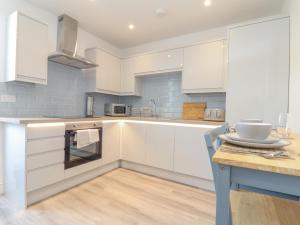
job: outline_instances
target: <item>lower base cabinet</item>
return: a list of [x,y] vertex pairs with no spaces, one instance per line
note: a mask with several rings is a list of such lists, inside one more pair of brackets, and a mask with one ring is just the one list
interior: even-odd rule
[[212,129],[209,128],[187,127],[176,127],[175,132],[174,167],[174,171],[180,173],[189,175],[209,180],[213,180],[213,176],[210,162],[208,152],[205,141],[204,137],[205,133]]
[[153,124],[155,125],[146,125],[147,129],[146,147],[147,155],[147,165],[150,166],[162,169],[168,170],[172,170],[173,168],[173,163],[174,141],[174,127],[166,125],[159,125]]
[[124,123],[122,128],[122,132],[121,137],[122,137],[121,152],[121,158],[124,160],[130,161],[135,163],[144,164],[145,166],[147,159],[146,161],[147,156],[146,147],[145,140],[146,142],[146,128],[145,124],[139,123]]
[[197,127],[193,126],[178,126],[166,124],[149,124],[125,122],[122,131],[121,145],[122,147],[122,159],[128,161],[166,170],[203,179],[212,181],[213,179],[212,171],[207,148],[204,138],[205,133],[214,128],[202,126]]
[[120,124],[116,122],[111,122],[113,123],[108,122],[104,122],[103,125],[103,130],[102,157],[102,165],[105,165],[118,160],[120,159],[120,137],[121,133]]

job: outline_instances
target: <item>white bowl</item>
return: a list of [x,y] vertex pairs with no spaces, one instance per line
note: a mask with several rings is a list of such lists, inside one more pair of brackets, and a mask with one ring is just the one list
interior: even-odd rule
[[241,138],[259,140],[263,140],[267,138],[271,133],[272,129],[272,124],[264,123],[243,122],[242,122],[240,122],[236,124],[235,128],[238,134]]
[[263,120],[261,119],[243,119],[239,122],[253,123],[263,123]]

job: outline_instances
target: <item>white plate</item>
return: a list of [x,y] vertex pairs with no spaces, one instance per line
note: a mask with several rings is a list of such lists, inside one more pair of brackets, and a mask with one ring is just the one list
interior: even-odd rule
[[271,136],[264,140],[250,139],[242,138],[236,133],[229,133],[225,135],[230,139],[234,140],[235,141],[247,142],[252,143],[268,144],[272,144],[277,142],[281,140],[279,138],[271,137]]
[[245,142],[233,140],[227,137],[226,134],[218,136],[223,140],[229,143],[240,146],[245,147],[255,148],[268,149],[279,149],[286,146],[290,145],[290,142],[286,140],[281,140],[272,144],[268,144],[256,143]]

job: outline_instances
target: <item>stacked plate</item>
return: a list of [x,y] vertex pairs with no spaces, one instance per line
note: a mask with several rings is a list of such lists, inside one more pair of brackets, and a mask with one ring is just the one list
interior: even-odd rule
[[225,141],[232,144],[237,145],[244,147],[256,148],[269,149],[278,149],[286,146],[290,144],[290,142],[286,140],[282,140],[278,138],[272,137],[271,136],[265,139],[266,140],[248,139],[242,138],[236,133],[229,133],[227,134],[221,135],[220,138]]
[[240,146],[253,148],[270,149],[279,149],[286,146],[290,144],[290,141],[280,139],[272,136],[270,136],[272,129],[272,124],[269,124],[256,121],[254,123],[253,121],[249,122],[249,121],[245,122],[237,123],[235,127],[237,133],[231,133],[225,134],[220,136],[221,139],[229,143]]

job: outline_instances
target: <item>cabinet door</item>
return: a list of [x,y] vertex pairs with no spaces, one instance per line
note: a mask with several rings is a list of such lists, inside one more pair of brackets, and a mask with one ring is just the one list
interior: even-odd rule
[[39,22],[33,19],[22,14],[19,14],[17,24],[18,28],[17,33],[17,47],[16,52],[17,61],[16,70],[16,80],[25,81],[37,83],[47,84],[47,69],[48,41],[48,29],[47,25]]
[[101,92],[102,90],[105,91],[113,93],[119,93],[120,89],[120,83],[121,85],[120,78],[121,63],[120,59],[110,54],[100,50],[97,50],[97,61],[96,61],[99,65],[96,70],[96,88]]
[[180,173],[189,175],[209,180],[213,180],[212,171],[210,162],[208,152],[204,138],[205,133],[210,130],[209,128],[187,127],[176,127],[175,136],[174,166],[174,171]]
[[146,147],[145,143],[146,139],[146,128],[145,124],[133,123],[127,123],[127,122],[123,125],[122,130],[122,143],[121,147],[122,155],[122,159],[125,160],[141,164],[146,164]]
[[121,65],[121,93],[124,94],[135,94],[135,83],[134,64],[134,58],[130,58],[122,60]]
[[216,91],[224,89],[224,78],[225,74],[224,67],[224,45],[223,41],[217,41],[209,43],[197,45],[185,48],[184,51],[184,67],[182,81],[182,88],[184,93],[194,93],[199,92]]
[[183,49],[177,49],[173,50],[156,53],[143,55],[144,56],[139,56],[135,58],[136,62],[135,73],[140,74],[150,74],[168,71],[172,71],[181,70],[183,66]]
[[153,124],[155,125],[146,125],[147,127],[147,139],[146,143],[147,147],[147,165],[163,169],[169,170],[173,170],[174,143],[174,130],[175,130],[173,126],[159,125]]
[[103,134],[102,153],[102,162],[103,164],[107,164],[116,161],[120,159],[120,126],[118,122],[111,122],[113,123],[107,122],[103,122]]
[[276,124],[277,120],[279,114],[287,111],[288,107],[289,79],[289,17],[270,21],[232,28],[229,33],[229,62],[228,89],[226,99],[226,119],[230,124],[234,124],[244,118],[259,118],[269,123]]

